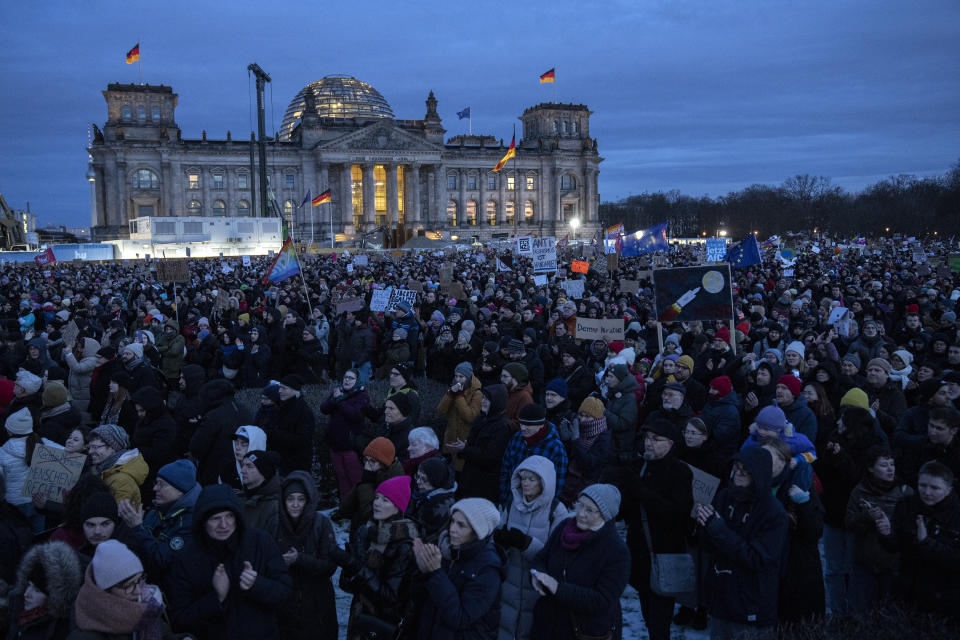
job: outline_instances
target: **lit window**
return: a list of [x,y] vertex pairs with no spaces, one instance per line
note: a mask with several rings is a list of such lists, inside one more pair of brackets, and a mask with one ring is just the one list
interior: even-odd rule
[[248,189],[248,175],[245,173],[238,173],[237,176],[238,188],[243,189]]
[[146,110],[144,106],[139,104],[137,108],[138,120],[145,120],[146,118]]
[[525,222],[529,224],[533,222],[534,214],[534,210],[533,203],[529,200],[524,203],[524,214]]
[[506,189],[510,191],[514,190],[516,187],[515,181],[515,177],[513,176],[508,176],[507,179],[506,185]]
[[526,176],[526,187],[525,185],[526,190],[531,191],[535,190],[535,176]]
[[386,172],[383,165],[375,165],[373,173],[374,177],[374,199],[375,221],[378,226],[383,226],[387,224],[386,213],[387,215]]
[[154,120],[160,120],[160,106],[157,104],[153,104],[151,107],[151,118]]
[[477,215],[477,202],[471,199],[467,201],[466,206],[466,215],[467,223],[471,226],[476,226],[478,222]]
[[241,217],[249,217],[250,213],[250,203],[246,200],[240,200],[237,204],[237,215]]
[[132,119],[132,108],[128,105],[123,105],[121,112],[121,118],[127,120]]
[[154,207],[151,205],[139,205],[138,208],[138,213],[139,217],[152,217],[154,212]]
[[146,189],[156,189],[159,185],[159,181],[157,175],[151,171],[146,169],[142,169],[135,172],[133,178],[133,188]]
[[199,174],[192,173],[188,175],[188,189],[193,190],[200,190],[200,178]]
[[214,216],[222,217],[226,215],[226,205],[224,201],[219,199],[214,201],[212,209]]
[[213,190],[224,190],[224,178],[223,174],[214,173],[213,176]]
[[576,189],[576,178],[571,175],[567,174],[562,176],[561,181],[561,190],[572,190]]
[[196,200],[191,200],[188,205],[188,211],[189,215],[194,216],[198,216],[202,214],[202,205],[200,201]]
[[295,174],[285,174],[285,188],[289,190],[295,189]]
[[478,187],[478,182],[477,175],[473,174],[469,174],[467,182],[468,182],[467,187],[468,190],[476,190]]
[[453,190],[457,189],[457,174],[452,172],[447,174],[447,190]]
[[486,204],[486,215],[487,223],[491,226],[496,226],[496,221],[497,205],[494,200],[489,200]]
[[490,190],[497,190],[497,179],[495,175],[488,175],[487,180],[487,188]]
[[513,201],[507,201],[504,206],[504,212],[505,222],[509,225],[514,223],[514,213],[515,209]]
[[292,200],[286,200],[284,204],[283,212],[286,219],[291,220],[295,209],[296,205]]
[[457,203],[453,200],[449,200],[446,209],[448,218],[448,222],[449,226],[453,227],[457,227]]
[[553,133],[557,133],[558,131],[558,123],[555,119],[552,123],[552,129]]
[[575,204],[571,203],[563,203],[563,219],[566,223],[573,219],[576,215],[576,208]]
[[397,172],[397,188],[398,210],[398,223],[403,224],[405,220],[404,204],[405,196],[405,172],[403,166],[399,166],[396,168]]

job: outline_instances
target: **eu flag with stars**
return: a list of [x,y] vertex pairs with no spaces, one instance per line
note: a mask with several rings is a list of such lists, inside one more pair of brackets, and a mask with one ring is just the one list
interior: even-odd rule
[[468,107],[463,110],[456,113],[459,119],[469,118],[471,115],[471,109],[472,108]]
[[642,254],[661,250],[665,251],[669,250],[669,244],[667,238],[667,221],[649,228],[631,233],[622,237],[622,242],[621,257],[634,257]]
[[753,234],[749,234],[745,239],[731,247],[728,252],[725,260],[729,262],[732,268],[741,268],[761,263],[761,257],[758,244],[756,238]]

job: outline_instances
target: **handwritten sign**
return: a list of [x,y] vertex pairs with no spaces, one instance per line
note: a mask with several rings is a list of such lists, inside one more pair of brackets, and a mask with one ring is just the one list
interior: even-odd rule
[[244,267],[250,267],[251,263],[251,259],[249,255],[243,255],[242,258],[242,263]]
[[190,281],[189,261],[181,259],[162,259],[157,264],[156,278],[159,282],[170,282],[181,283]]
[[378,289],[373,291],[369,307],[371,311],[378,312],[382,312],[386,310],[390,300],[392,289]]
[[357,266],[368,266],[368,255],[358,255],[353,259],[353,263]]
[[589,263],[585,261],[574,260],[571,265],[571,269],[573,272],[586,274],[589,270]]
[[80,332],[77,323],[73,320],[72,320],[61,328],[61,335],[64,345],[70,346],[74,345]]
[[78,453],[68,453],[65,449],[39,444],[35,447],[31,463],[21,493],[22,497],[31,497],[35,494],[41,494],[48,500],[63,503],[63,491],[72,489],[81,475],[86,455]]
[[452,263],[444,263],[440,271],[440,283],[447,283],[453,281],[454,275],[454,271],[455,265]]
[[541,274],[556,271],[557,265],[557,251],[555,237],[550,237],[536,238],[532,239],[531,250],[532,265],[534,274]]
[[390,296],[388,308],[391,311],[397,310],[400,301],[407,301],[412,308],[416,304],[417,296],[417,292],[407,289],[393,289]]
[[584,292],[584,280],[565,280],[560,283],[566,293],[568,298],[573,299],[582,299]]
[[536,286],[546,286],[548,283],[548,275],[536,275],[533,277],[533,281]]
[[364,302],[363,298],[352,298],[343,300],[336,305],[336,313],[339,314],[361,310],[364,306]]
[[608,272],[611,273],[617,271],[619,267],[619,254],[615,253],[611,254],[606,254],[606,267]]
[[592,340],[601,339],[606,341],[623,340],[624,336],[624,321],[621,319],[611,319],[613,320],[582,318],[578,317],[576,322],[575,335],[575,339],[587,339]]
[[639,281],[636,280],[620,279],[620,293],[639,293]]
[[693,480],[692,484],[693,500],[694,505],[691,513],[691,517],[696,517],[696,509],[698,504],[707,505],[711,505],[720,483],[720,479],[695,467],[688,465],[693,473]]

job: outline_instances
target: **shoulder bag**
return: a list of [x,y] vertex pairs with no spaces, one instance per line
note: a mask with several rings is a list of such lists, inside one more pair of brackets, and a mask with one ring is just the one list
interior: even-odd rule
[[651,557],[650,588],[654,593],[666,597],[673,597],[696,591],[696,566],[691,553],[654,553],[646,510],[641,506],[642,523]]

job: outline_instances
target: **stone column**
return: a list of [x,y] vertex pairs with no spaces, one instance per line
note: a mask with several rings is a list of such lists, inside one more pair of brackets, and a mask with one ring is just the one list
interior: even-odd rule
[[420,163],[414,163],[408,166],[406,171],[405,190],[408,195],[407,200],[409,204],[405,211],[405,215],[411,225],[420,223],[421,219],[420,167]]
[[343,225],[353,225],[352,194],[351,167],[350,163],[342,163],[339,178],[340,179],[341,191],[340,199],[341,207],[341,219]]
[[562,191],[561,192],[562,176],[562,169],[558,169],[554,181],[555,192],[554,203],[554,219],[559,223],[563,222]]
[[224,167],[223,177],[225,189],[221,193],[225,203],[225,216],[228,217],[235,215],[235,210],[234,201],[239,198],[237,194],[233,180],[228,167]]
[[200,169],[201,189],[201,209],[200,216],[209,216],[212,212],[211,189],[212,173],[211,168],[203,165]]
[[386,190],[387,212],[388,227],[392,228],[396,228],[399,224],[398,188],[397,173],[397,165],[390,163],[385,163],[384,167],[386,182]]
[[88,180],[90,192],[90,207],[91,227],[95,227],[100,226],[97,201],[97,181],[98,179],[96,170],[95,172],[91,166],[91,174]]
[[[172,216],[179,217],[185,215],[184,200],[185,176],[183,170],[183,166],[178,160],[171,163],[171,181],[172,203]],[[235,215],[235,207],[231,215]]]
[[372,163],[364,163],[362,166],[363,175],[362,182],[363,204],[363,218],[364,230],[367,230],[375,226],[376,222],[375,213],[375,189],[374,166]]
[[[508,224],[507,212],[506,207],[507,202],[506,195],[506,180],[502,170],[496,174],[497,176],[499,191],[499,201],[498,224],[503,225]],[[516,208],[513,213],[516,217]]]
[[447,227],[447,222],[445,218],[445,201],[442,196],[442,189],[444,177],[444,170],[441,164],[433,165],[431,172],[432,181],[430,197],[431,197],[430,215],[435,227],[441,229]]
[[458,226],[464,227],[464,226],[468,227],[466,205],[467,200],[466,195],[466,186],[467,172],[464,168],[457,169],[458,188],[458,206],[457,204],[458,213],[457,220]]
[[173,175],[170,160],[164,159],[161,162],[161,170],[160,174],[161,186],[160,192],[161,203],[155,212],[155,216],[173,216],[173,194],[174,192],[172,174]]
[[486,224],[486,202],[487,198],[486,189],[487,173],[485,169],[479,167],[478,172],[479,187],[478,220],[478,225],[482,226]]
[[116,161],[115,180],[115,188],[116,198],[110,220],[110,225],[122,227],[128,219],[127,210],[126,185],[127,187],[127,162],[118,158]]
[[598,221],[598,209],[596,205],[596,170],[589,166],[586,170],[585,182],[586,202],[586,216],[589,221],[594,222]]

